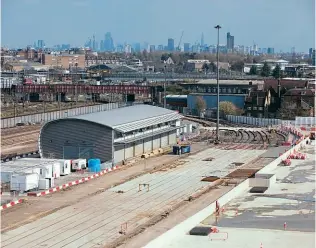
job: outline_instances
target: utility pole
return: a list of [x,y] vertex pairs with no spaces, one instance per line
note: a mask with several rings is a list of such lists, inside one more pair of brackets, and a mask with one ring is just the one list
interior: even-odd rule
[[166,66],[165,64],[164,69],[165,78],[164,85],[164,108],[166,108]]
[[219,31],[221,27],[222,26],[218,25],[213,28],[217,29],[217,115],[216,132],[216,137],[215,144],[219,144]]

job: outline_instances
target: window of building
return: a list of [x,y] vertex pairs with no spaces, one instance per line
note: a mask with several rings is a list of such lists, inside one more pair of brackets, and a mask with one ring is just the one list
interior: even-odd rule
[[262,113],[258,113],[258,118],[262,118]]
[[224,93],[226,93],[226,88],[223,88],[222,91]]
[[258,109],[262,111],[263,109],[263,107],[259,107]]
[[241,90],[239,88],[238,91],[239,95],[241,92]]
[[247,115],[249,118],[251,115],[251,113],[248,112]]
[[233,92],[235,95],[236,91],[236,88],[233,88]]
[[257,110],[257,107],[253,107],[253,110]]
[[231,88],[228,88],[227,92],[228,90],[228,93],[230,93],[232,92]]
[[219,88],[219,93],[222,93],[222,88]]
[[251,110],[251,107],[247,107],[247,110]]

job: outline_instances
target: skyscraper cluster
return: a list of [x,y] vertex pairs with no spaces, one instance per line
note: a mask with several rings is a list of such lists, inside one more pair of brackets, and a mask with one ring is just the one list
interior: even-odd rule
[[94,51],[114,51],[115,48],[114,45],[113,39],[110,32],[107,32],[105,35],[104,40],[101,40],[99,45],[95,38],[94,34],[92,38],[93,39],[89,38],[89,40],[85,43],[85,47],[89,47],[90,48]]

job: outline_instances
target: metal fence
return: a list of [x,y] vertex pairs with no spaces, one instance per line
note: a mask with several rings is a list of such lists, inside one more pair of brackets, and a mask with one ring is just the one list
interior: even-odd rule
[[299,128],[309,130],[312,128],[315,128],[316,124],[316,118],[314,117],[296,117],[295,120],[284,120],[278,119],[260,118],[241,116],[226,115],[226,119],[229,121],[235,123],[245,124],[257,126],[283,125],[287,126],[291,125],[297,127],[295,128]]
[[109,103],[107,104],[97,105],[91,106],[79,107],[65,110],[42,113],[35,114],[16,117],[13,118],[1,119],[1,128],[8,128],[16,126],[19,123],[42,123],[57,119],[91,113],[104,111],[122,107],[126,106],[126,103]]
[[283,120],[279,119],[263,118],[248,117],[244,116],[239,116],[227,115],[226,118],[229,121],[233,123],[238,123],[251,125],[258,126],[262,127],[262,126],[281,125],[293,125],[294,123],[294,121]]

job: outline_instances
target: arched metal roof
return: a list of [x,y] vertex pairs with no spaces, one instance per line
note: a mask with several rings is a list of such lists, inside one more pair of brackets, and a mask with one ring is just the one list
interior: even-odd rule
[[120,108],[107,111],[93,113],[65,118],[65,120],[82,120],[95,123],[109,127],[120,132],[125,133],[146,127],[163,123],[180,119],[182,116],[176,112],[171,110],[154,106],[148,105],[135,105],[133,106]]

